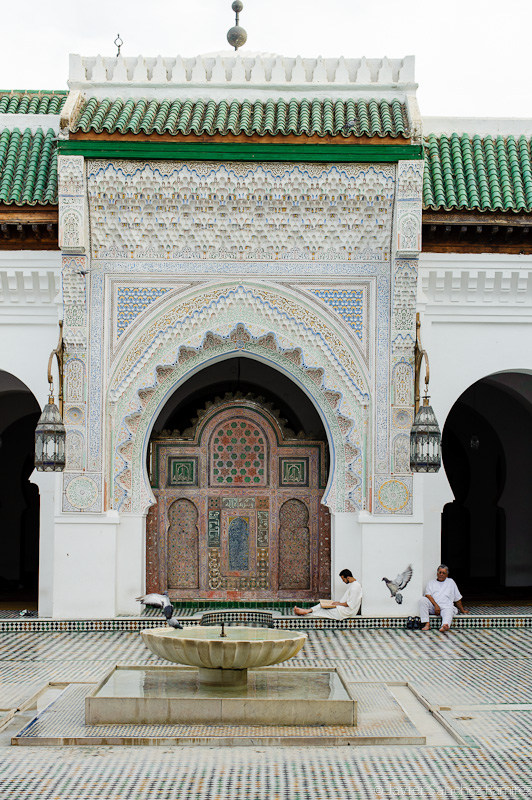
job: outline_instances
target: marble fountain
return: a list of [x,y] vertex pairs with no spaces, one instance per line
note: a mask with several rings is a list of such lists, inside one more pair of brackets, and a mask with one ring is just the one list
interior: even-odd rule
[[85,700],[85,721],[92,725],[116,723],[133,724],[273,725],[317,726],[330,725],[356,726],[356,704],[335,669],[284,667],[274,666],[293,658],[303,647],[308,636],[302,632],[265,628],[202,626],[197,625],[178,630],[163,627],[143,630],[141,636],[148,649],[161,658],[178,666],[116,666]]

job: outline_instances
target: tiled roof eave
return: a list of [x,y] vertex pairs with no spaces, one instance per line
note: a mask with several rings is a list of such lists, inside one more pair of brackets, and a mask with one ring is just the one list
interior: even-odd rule
[[298,98],[257,101],[244,100],[182,99],[178,97],[165,100],[157,100],[146,98],[102,98],[88,97],[70,126],[71,132],[143,135],[169,135],[226,136],[230,134],[246,136],[313,136],[317,138],[333,137],[345,141],[361,137],[410,139],[410,123],[406,104],[398,100],[352,99],[341,100],[330,98],[315,99]]
[[469,213],[474,212],[483,215],[488,216],[495,213],[500,213],[512,215],[530,214],[532,218],[532,209],[527,208],[526,206],[505,208],[501,205],[493,206],[488,208],[475,205],[466,206],[462,205],[445,206],[443,205],[422,205],[423,212],[459,213]]
[[115,131],[111,133],[91,130],[86,132],[79,130],[70,133],[69,140],[74,141],[172,141],[186,141],[198,143],[207,141],[252,143],[254,141],[259,140],[264,143],[271,141],[278,143],[288,142],[309,143],[316,142],[346,144],[355,146],[365,142],[373,142],[396,144],[400,141],[406,143],[411,143],[412,139],[409,135],[402,134],[394,137],[384,134],[353,136],[339,134],[335,135],[318,133],[310,134],[285,134],[280,132],[275,134],[267,132],[248,134],[244,132],[237,134],[228,133],[176,134],[152,132],[122,133]]

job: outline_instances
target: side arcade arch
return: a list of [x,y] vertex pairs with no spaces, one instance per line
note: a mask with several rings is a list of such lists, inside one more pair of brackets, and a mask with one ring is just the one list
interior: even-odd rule
[[283,373],[297,384],[314,404],[326,430],[331,458],[331,472],[323,501],[334,511],[354,511],[365,506],[367,459],[363,458],[364,441],[371,436],[369,425],[370,388],[367,378],[354,349],[325,314],[319,315],[310,303],[298,303],[269,288],[239,285],[197,290],[173,305],[161,306],[123,353],[114,370],[108,394],[112,436],[109,446],[111,460],[108,505],[124,512],[145,513],[153,501],[145,466],[149,438],[155,421],[170,395],[194,373],[217,361],[237,356],[257,359]]
[[0,370],[0,601],[8,604],[13,608],[19,603],[26,607],[37,600],[37,591],[39,560],[39,490],[29,479],[34,469],[34,430],[40,415],[40,406],[30,389],[13,374]]
[[454,495],[453,502],[446,504],[442,514],[442,559],[448,564],[462,591],[471,596],[488,599],[526,597],[532,586],[532,499],[530,492],[530,453],[532,449],[532,375],[525,371],[514,370],[490,375],[472,384],[456,401],[447,418],[443,431],[443,464]]

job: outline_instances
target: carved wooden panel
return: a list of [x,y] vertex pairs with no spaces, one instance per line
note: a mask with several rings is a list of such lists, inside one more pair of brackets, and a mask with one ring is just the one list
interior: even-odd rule
[[306,504],[298,499],[292,498],[284,503],[280,508],[279,517],[280,524],[279,531],[279,588],[290,590],[311,589],[310,542],[309,513]]
[[157,563],[160,591],[167,587],[172,600],[201,598],[224,599],[312,599],[325,596],[330,585],[330,539],[328,510],[319,507],[326,480],[326,446],[322,441],[284,438],[283,431],[268,409],[248,399],[218,403],[207,409],[187,438],[162,437],[153,440],[154,492],[158,501],[158,532],[154,546],[158,553]]
[[173,502],[168,511],[168,519],[169,523],[167,539],[167,572],[168,588],[177,589],[190,589],[199,588],[199,533],[197,524],[198,518],[197,508],[191,500],[181,497]]

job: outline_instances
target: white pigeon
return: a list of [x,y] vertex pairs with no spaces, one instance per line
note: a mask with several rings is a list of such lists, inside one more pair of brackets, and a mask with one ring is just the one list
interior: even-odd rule
[[392,581],[384,577],[382,579],[386,584],[391,593],[391,597],[395,598],[397,603],[401,605],[403,597],[399,590],[404,589],[411,579],[413,572],[412,565],[408,565],[408,567]]
[[153,593],[148,594],[135,598],[137,601],[146,606],[150,606],[162,609],[166,619],[169,620],[173,615],[173,606],[168,596],[168,592],[164,592],[163,594]]

